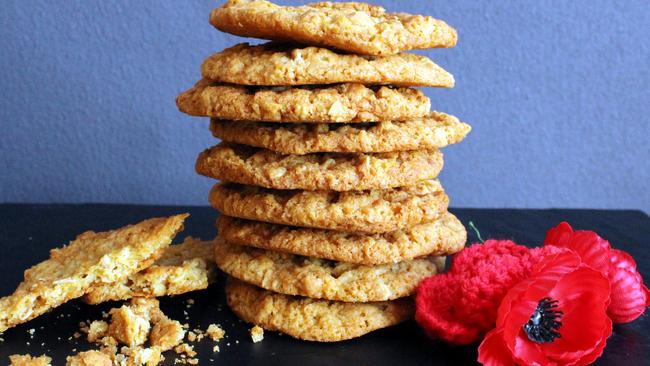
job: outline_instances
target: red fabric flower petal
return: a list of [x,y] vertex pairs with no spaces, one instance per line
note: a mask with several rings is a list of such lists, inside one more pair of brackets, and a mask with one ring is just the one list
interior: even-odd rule
[[636,268],[636,264],[633,258],[626,252],[619,250],[613,249],[610,254],[610,265],[609,278],[611,286],[611,303],[608,309],[608,314],[613,321],[617,323],[626,323],[634,320],[644,313],[646,307],[650,305],[650,292],[647,287],[643,284],[643,280]]
[[505,345],[503,338],[503,331],[494,329],[485,335],[485,337],[478,350],[479,351],[478,360],[481,364],[488,366],[515,366],[510,350]]
[[544,241],[544,245],[551,245],[570,249],[579,254],[583,262],[594,269],[595,269],[607,276],[609,269],[609,255],[611,247],[609,242],[600,237],[598,234],[592,231],[574,231],[572,227],[566,222],[562,222],[557,226],[549,230]]
[[540,252],[533,256],[528,248],[509,241],[489,240],[482,244],[475,244],[467,248],[455,256],[450,271],[445,274],[433,276],[422,281],[418,287],[416,298],[416,319],[430,337],[442,339],[450,343],[459,344],[469,344],[477,341],[495,325],[497,310],[503,297],[512,286],[528,276],[534,264],[539,260]]
[[472,324],[464,322],[462,318],[457,317],[456,310],[457,312],[456,304],[459,298],[460,289],[457,283],[456,277],[445,274],[430,277],[422,281],[418,287],[416,299],[416,309],[415,319],[424,329],[431,338],[438,339],[442,339],[450,343],[459,344],[469,344],[479,338],[479,331],[481,330]]
[[[511,360],[518,364],[561,365],[584,365],[592,362],[601,355],[612,329],[612,324],[606,312],[609,301],[609,280],[601,273],[583,264],[578,254],[570,250],[564,249],[542,259],[532,271],[530,277],[514,286],[505,296],[500,306],[496,327],[485,340],[479,349],[479,360],[489,362],[494,365],[510,362],[503,346],[510,352]],[[562,323],[558,330],[561,336],[548,343],[537,343],[530,340],[523,328],[533,314],[540,300],[548,297],[558,301],[558,310],[565,312],[560,319]]]
[[605,341],[612,331],[612,322],[606,314],[606,310],[609,304],[609,280],[600,273],[588,267],[582,266],[577,269],[565,275],[550,292],[551,297],[559,300],[561,309],[564,313],[562,320],[563,324],[561,330],[562,337],[553,343],[542,345],[542,351],[555,361],[568,364],[587,364],[592,362],[601,355],[605,345]]

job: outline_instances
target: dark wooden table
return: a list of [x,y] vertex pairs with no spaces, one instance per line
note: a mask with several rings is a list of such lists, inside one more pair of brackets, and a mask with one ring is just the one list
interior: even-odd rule
[[[248,332],[249,326],[236,318],[226,307],[221,280],[207,290],[161,300],[163,310],[173,318],[185,321],[183,311],[187,310],[189,327],[205,329],[209,323],[220,323],[227,333],[227,338],[220,342],[221,352],[214,354],[212,341],[205,340],[195,345],[202,364],[239,365],[263,364],[268,365],[458,365],[475,364],[477,347],[453,347],[427,339],[414,322],[378,331],[354,340],[330,344],[322,344],[298,341],[287,336],[266,332],[263,342],[252,344]],[[210,239],[216,234],[213,223],[217,213],[208,207],[137,206],[129,205],[22,205],[2,204],[0,210],[0,296],[9,295],[22,278],[22,271],[47,257],[49,248],[63,245],[85,230],[99,231],[115,228],[147,218],[185,212],[191,212],[184,234]],[[563,220],[570,222],[575,228],[595,230],[617,247],[625,250],[634,256],[643,276],[650,281],[650,252],[645,246],[650,239],[650,217],[639,211],[579,210],[454,209],[455,213],[465,225],[472,220],[484,238],[512,239],[521,244],[538,245],[543,240],[546,230]],[[114,307],[116,303],[91,306],[73,301],[28,323],[9,330],[1,337],[5,339],[0,344],[0,365],[8,364],[7,356],[16,353],[47,354],[54,358],[54,365],[64,365],[65,356],[77,351],[93,348],[83,338],[75,339],[71,336],[79,329],[79,321],[99,319],[102,312]],[[598,361],[598,365],[650,365],[650,320],[644,316],[634,323],[615,327],[604,354]],[[188,310],[185,305],[189,298],[196,303]],[[164,365],[172,365],[175,357],[170,355]],[[469,231],[470,242],[476,241],[475,233]],[[35,330],[33,336],[28,333],[31,328]]]

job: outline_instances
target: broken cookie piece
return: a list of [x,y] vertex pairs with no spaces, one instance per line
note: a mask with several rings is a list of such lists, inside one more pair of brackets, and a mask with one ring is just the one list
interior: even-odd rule
[[168,319],[165,315],[154,325],[149,336],[150,344],[158,348],[163,352],[172,349],[181,343],[185,335],[185,331],[179,321]]
[[180,294],[207,288],[210,283],[214,282],[215,276],[215,266],[212,261],[213,249],[211,241],[203,241],[189,237],[182,244],[169,246],[163,252],[161,257],[151,266],[120,281],[112,283],[105,283],[94,287],[83,297],[84,301],[90,304],[97,304],[107,301],[128,299],[134,297],[155,297]]
[[10,366],[51,366],[52,359],[45,355],[34,357],[30,355],[20,355],[16,354],[9,356],[10,362]]
[[211,340],[215,341],[215,342],[220,340],[225,336],[225,332],[219,325],[215,324],[210,324],[207,329],[206,333]]
[[182,227],[187,213],[166,218],[155,218],[115,230],[97,233],[90,231],[83,233],[67,246],[51,250],[49,259],[25,271],[23,281],[12,295],[0,299],[0,333],[18,324],[26,322],[72,299],[82,296],[95,286],[102,283],[113,283],[122,281],[129,276],[149,266],[162,254],[162,250],[168,246],[176,234]]
[[112,366],[112,358],[107,354],[99,351],[91,350],[92,351],[81,352],[73,356],[68,356],[66,359],[66,366]]
[[253,343],[256,343],[262,341],[264,337],[264,330],[260,326],[256,325],[254,327],[250,329],[250,333]]
[[151,321],[160,319],[161,313],[158,307],[158,301],[154,299],[133,298],[130,305],[123,305],[122,307],[110,310],[111,322],[108,328],[108,334],[119,342],[128,346],[133,347],[142,345],[147,341],[149,333],[151,329]]

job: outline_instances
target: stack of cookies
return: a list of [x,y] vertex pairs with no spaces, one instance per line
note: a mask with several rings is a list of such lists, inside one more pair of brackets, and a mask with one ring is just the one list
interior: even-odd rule
[[386,12],[383,8],[361,3],[322,3],[292,7],[279,6],[264,0],[231,0],[210,14],[210,24],[227,33],[272,40],[260,45],[239,44],[206,58],[202,66],[202,80],[177,98],[178,109],[190,115],[211,117],[210,131],[223,142],[201,153],[196,163],[197,173],[220,180],[209,193],[210,204],[222,213],[217,222],[219,233],[215,246],[215,260],[219,268],[231,276],[226,290],[230,308],[246,321],[305,340],[336,341],[352,338],[409,319],[413,313],[412,296],[420,280],[442,270],[445,256],[463,248],[467,236],[463,225],[447,210],[448,198],[437,178],[444,162],[439,148],[461,141],[471,128],[448,114],[430,111],[430,100],[414,86],[453,87],[454,77],[426,57],[402,51],[436,47],[450,47],[456,44],[456,32],[444,22],[425,16]]

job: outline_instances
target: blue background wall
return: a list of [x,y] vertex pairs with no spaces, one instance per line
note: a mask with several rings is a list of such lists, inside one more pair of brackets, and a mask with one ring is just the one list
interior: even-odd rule
[[[377,1],[389,9],[425,13],[444,19],[459,30],[460,40],[456,49],[423,52],[454,74],[458,85],[452,90],[426,90],[435,109],[453,113],[474,126],[473,133],[461,144],[447,149],[443,180],[455,206],[502,207],[589,207],[638,208],[650,212],[650,117],[649,68],[650,54],[650,1],[464,1]],[[114,202],[204,204],[211,181],[195,175],[192,167],[197,153],[215,142],[208,133],[206,120],[188,117],[177,112],[173,98],[199,78],[199,65],[205,57],[242,39],[217,32],[206,22],[210,9],[219,3],[211,1],[4,1],[0,13],[0,124],[0,202]]]

